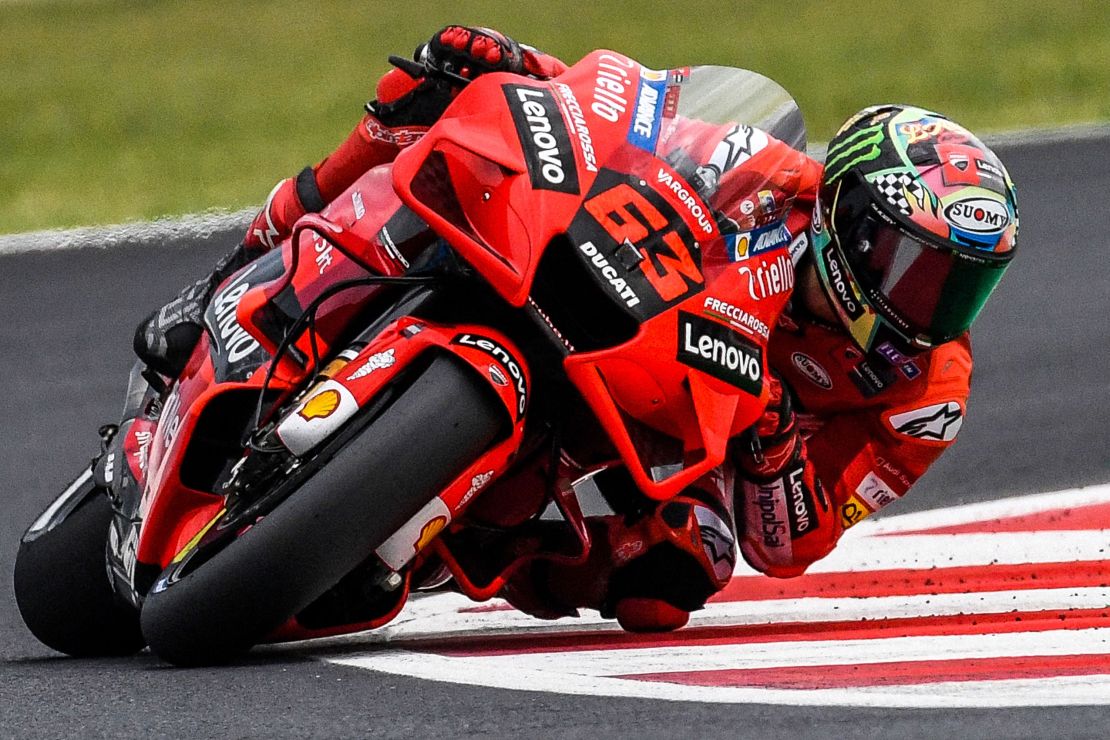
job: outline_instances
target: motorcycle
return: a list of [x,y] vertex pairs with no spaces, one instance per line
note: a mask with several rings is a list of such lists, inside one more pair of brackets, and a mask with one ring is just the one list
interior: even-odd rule
[[[219,286],[205,314],[205,331],[181,377],[170,381],[137,365],[131,373],[121,424],[101,427],[101,452],[22,536],[14,588],[23,620],[41,642],[68,655],[119,655],[149,649],[178,666],[223,662],[262,642],[297,640],[374,629],[396,617],[412,591],[446,583],[478,602],[499,595],[514,573],[539,559],[582,564],[593,544],[578,495],[587,485],[618,476],[640,505],[667,500],[725,461],[727,445],[751,427],[765,407],[766,344],[793,281],[788,249],[770,228],[739,224],[710,205],[714,191],[751,153],[753,125],[800,149],[806,136],[796,104],[780,86],[753,72],[711,65],[654,71],[616,52],[596,51],[550,82],[499,73],[481,76],[462,89],[440,120],[391,164],[372,169],[320,213],[303,216],[280,247],[246,266]],[[738,194],[762,209],[762,180],[747,175]],[[523,537],[541,521],[556,523],[559,537]]]

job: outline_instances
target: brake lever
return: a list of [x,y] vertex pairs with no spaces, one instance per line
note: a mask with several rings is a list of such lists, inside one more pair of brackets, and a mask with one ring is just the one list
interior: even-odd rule
[[444,79],[460,87],[466,87],[472,80],[459,74],[448,68],[433,66],[406,58],[392,55],[388,57],[389,63],[400,69],[411,77],[416,78],[424,77]]

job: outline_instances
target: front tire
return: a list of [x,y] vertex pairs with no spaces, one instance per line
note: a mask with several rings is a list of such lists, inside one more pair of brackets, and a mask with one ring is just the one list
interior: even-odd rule
[[112,512],[107,496],[101,491],[89,489],[80,503],[59,522],[32,539],[24,538],[19,547],[14,572],[14,588],[17,604],[24,622],[37,639],[52,649],[76,657],[122,656],[138,652],[146,645],[140,629],[138,610],[122,602],[113,592],[108,575],[105,549]]
[[397,399],[276,509],[179,581],[163,576],[147,596],[141,614],[142,631],[155,654],[176,665],[199,665],[225,662],[251,647],[308,605],[369,557],[374,550],[492,444],[504,425],[505,411],[480,376],[446,356],[438,357]]

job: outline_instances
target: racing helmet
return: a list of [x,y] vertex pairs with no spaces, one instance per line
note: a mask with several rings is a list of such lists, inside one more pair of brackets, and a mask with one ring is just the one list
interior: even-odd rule
[[915,354],[957,338],[969,329],[1015,254],[1018,225],[1016,190],[1005,168],[995,154],[969,131],[935,112],[900,104],[868,107],[847,120],[829,144],[813,219],[812,240],[817,275],[829,302],[859,347],[867,352],[887,344],[906,354]]

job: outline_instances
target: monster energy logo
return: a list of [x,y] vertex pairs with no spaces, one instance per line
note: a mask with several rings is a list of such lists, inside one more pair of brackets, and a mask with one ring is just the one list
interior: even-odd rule
[[833,182],[844,174],[850,168],[858,164],[876,159],[880,156],[881,150],[879,145],[884,139],[883,125],[879,124],[858,131],[831,146],[827,152],[825,164],[825,181],[829,183]]

